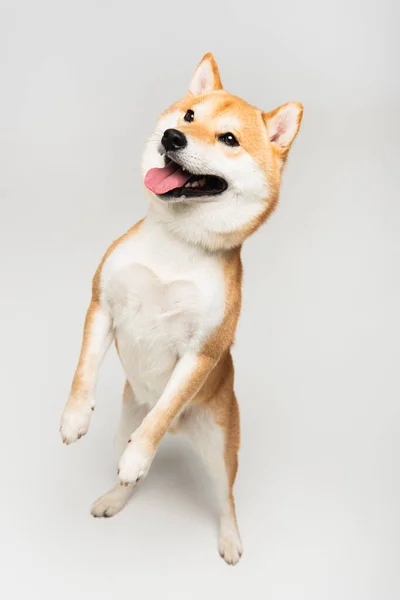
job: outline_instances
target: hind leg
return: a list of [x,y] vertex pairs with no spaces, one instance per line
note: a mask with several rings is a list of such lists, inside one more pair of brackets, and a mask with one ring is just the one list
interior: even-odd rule
[[212,406],[193,406],[183,420],[181,432],[188,436],[194,447],[202,459],[205,466],[214,483],[220,511],[219,546],[219,553],[229,565],[237,564],[242,554],[242,545],[236,518],[233,489],[238,463],[237,455],[239,447],[239,412],[235,396],[233,395],[231,401],[224,412],[226,417],[217,422],[216,413]]
[[[148,412],[147,408],[136,403],[131,386],[127,380],[124,388],[122,408],[120,420],[115,441],[115,448],[118,460],[125,449],[131,434],[141,423]],[[110,517],[122,510],[132,494],[133,490],[135,486],[124,487],[118,482],[114,487],[101,497],[92,505],[91,514],[96,517]]]

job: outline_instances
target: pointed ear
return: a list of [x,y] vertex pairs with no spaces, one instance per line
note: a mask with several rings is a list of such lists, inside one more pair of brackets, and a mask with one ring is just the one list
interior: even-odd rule
[[303,104],[295,102],[290,102],[279,107],[272,112],[263,114],[263,118],[266,125],[270,141],[276,145],[283,155],[286,155],[299,129],[303,113]]
[[222,85],[217,64],[212,54],[208,52],[202,59],[197,68],[190,83],[189,92],[195,96],[206,94],[213,91],[222,89]]

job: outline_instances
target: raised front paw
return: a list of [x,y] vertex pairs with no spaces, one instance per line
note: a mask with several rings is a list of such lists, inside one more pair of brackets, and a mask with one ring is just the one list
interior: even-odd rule
[[147,475],[154,457],[154,452],[147,441],[135,436],[135,437],[130,440],[120,460],[119,465],[118,473],[121,485],[127,486],[136,484]]
[[81,437],[87,433],[89,427],[91,415],[95,405],[88,399],[83,402],[70,399],[65,408],[61,419],[60,432],[63,443],[70,444],[81,438]]

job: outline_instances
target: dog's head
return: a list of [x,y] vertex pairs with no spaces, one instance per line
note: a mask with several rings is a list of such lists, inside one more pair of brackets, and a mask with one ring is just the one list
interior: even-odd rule
[[237,246],[262,223],[273,209],[278,199],[281,172],[289,150],[300,126],[303,109],[300,103],[288,103],[267,114],[223,90],[217,65],[211,54],[206,54],[195,71],[187,95],[162,114],[146,146],[143,159],[144,183],[152,194],[153,205],[160,218],[177,234],[195,244],[199,244],[212,250]]

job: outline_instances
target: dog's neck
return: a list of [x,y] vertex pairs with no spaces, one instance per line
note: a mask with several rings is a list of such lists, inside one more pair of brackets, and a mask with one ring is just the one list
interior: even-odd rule
[[148,218],[161,225],[173,236],[184,242],[189,246],[199,247],[208,252],[220,254],[241,246],[245,238],[256,228],[252,226],[253,221],[260,215],[260,208],[261,204],[259,200],[240,205],[233,197],[215,202],[193,203],[169,203],[155,199],[151,200],[149,208]]

